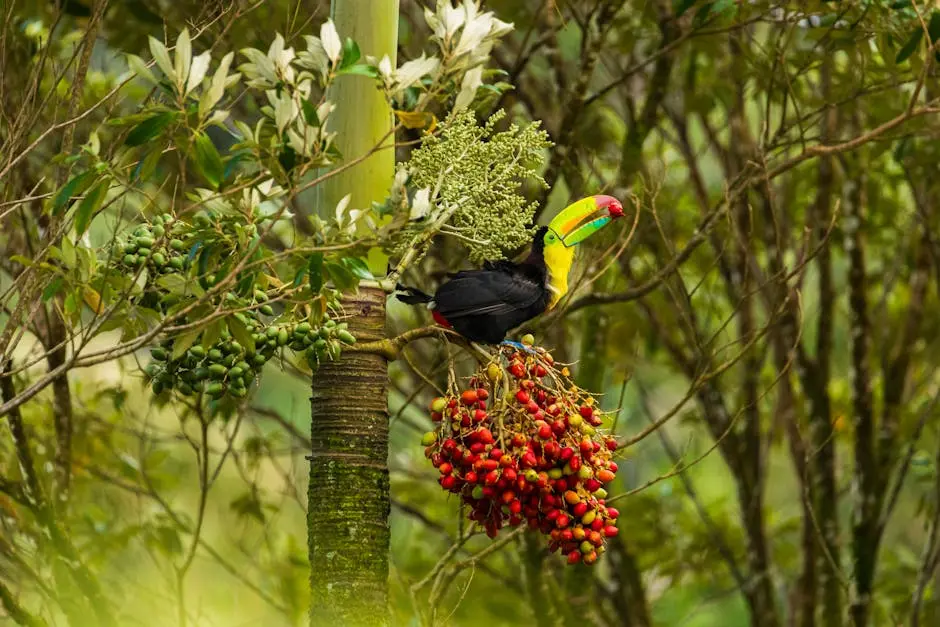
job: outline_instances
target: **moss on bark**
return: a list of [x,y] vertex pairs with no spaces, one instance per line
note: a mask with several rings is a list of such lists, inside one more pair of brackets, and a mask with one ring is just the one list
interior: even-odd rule
[[[310,624],[315,626],[382,627],[388,625],[388,557],[390,533],[388,523],[390,504],[387,459],[388,451],[387,362],[382,356],[365,353],[346,353],[337,363],[323,363],[313,379],[310,472],[308,491],[308,539],[311,592]],[[362,289],[359,294],[343,300],[350,331],[361,341],[373,341],[385,338],[385,293],[377,289]]]

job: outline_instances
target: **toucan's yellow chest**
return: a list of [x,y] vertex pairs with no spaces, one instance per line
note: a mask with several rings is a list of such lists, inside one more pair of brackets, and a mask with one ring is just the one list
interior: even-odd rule
[[543,256],[547,271],[546,286],[550,293],[550,297],[547,309],[552,310],[568,291],[568,276],[573,263],[575,247],[566,247],[559,243],[544,246]]

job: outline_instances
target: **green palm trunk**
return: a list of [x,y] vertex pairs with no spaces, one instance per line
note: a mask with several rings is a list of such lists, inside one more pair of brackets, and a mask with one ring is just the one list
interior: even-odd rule
[[[385,627],[388,623],[389,481],[387,463],[388,450],[387,363],[382,356],[352,352],[334,363],[324,363],[313,378],[311,404],[311,449],[308,494],[308,539],[311,592],[310,624],[358,627]],[[380,142],[391,146],[392,112],[372,80],[359,76],[342,76],[331,89],[328,98],[338,106],[329,121],[345,160],[354,160],[372,151]],[[341,37],[350,37],[359,44],[363,55],[387,56],[395,63],[398,25],[398,0],[334,0],[331,14]],[[329,214],[344,195],[351,194],[350,208],[368,208],[372,202],[384,200],[394,176],[394,150],[388,147],[325,182],[318,191],[319,210]],[[369,287],[343,301],[351,332],[362,342],[385,338],[385,293]]]

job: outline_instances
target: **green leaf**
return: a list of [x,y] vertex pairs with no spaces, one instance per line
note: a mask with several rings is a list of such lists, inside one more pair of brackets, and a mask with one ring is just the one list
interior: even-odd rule
[[361,58],[361,52],[357,43],[350,38],[347,38],[343,46],[343,52],[339,68],[340,71],[352,66]]
[[77,236],[82,237],[95,213],[100,209],[103,202],[109,186],[109,180],[105,179],[100,182],[89,192],[85,196],[79,205],[75,215],[75,227]]
[[243,347],[250,353],[255,352],[255,342],[251,334],[243,323],[235,317],[228,317],[227,322],[228,328],[232,335],[238,342]]
[[131,177],[131,182],[135,182],[139,180],[146,180],[150,178],[155,170],[158,163],[162,155],[162,149],[156,149],[147,154],[147,156],[140,160],[135,168]]
[[694,5],[696,0],[674,0],[673,4],[674,6],[675,17],[677,18],[682,16],[686,11]]
[[55,276],[49,283],[42,292],[42,299],[44,303],[49,300],[59,293],[64,283],[64,277],[60,276]]
[[358,64],[339,70],[336,74],[357,75],[365,76],[373,78],[377,78],[379,75],[378,69],[374,66],[362,64]]
[[125,145],[132,146],[140,146],[156,138],[175,118],[175,112],[161,112],[138,124],[127,136],[125,140]]
[[935,9],[932,13],[927,28],[931,42],[934,43],[940,40],[940,11]]
[[196,135],[194,143],[194,157],[197,165],[204,176],[213,188],[217,189],[223,180],[224,168],[221,157],[211,140],[206,133],[201,132]]
[[302,110],[305,122],[311,126],[319,126],[320,122],[316,112],[316,107],[307,99],[303,99],[301,103]]
[[312,294],[318,294],[322,288],[324,282],[323,275],[323,253],[314,253],[310,258],[308,264],[308,276]]
[[347,291],[357,286],[359,281],[356,278],[344,265],[340,264],[328,262],[324,264],[324,269],[332,281],[335,287],[341,291]]
[[212,347],[219,339],[221,335],[223,320],[215,320],[205,328],[201,344],[203,348],[208,349]]
[[176,337],[173,343],[173,347],[171,355],[171,360],[176,360],[183,356],[186,352],[195,342],[201,331],[200,329],[194,329]]
[[698,28],[704,26],[712,10],[713,3],[709,2],[701,6],[696,12],[693,18],[693,27]]
[[196,281],[177,273],[163,275],[156,280],[156,284],[162,287],[172,294],[181,296],[186,295],[194,295],[201,298],[205,293],[204,289]]
[[52,211],[53,215],[58,215],[71,199],[74,196],[82,193],[94,182],[95,172],[87,171],[74,177],[62,187],[54,199]]
[[371,272],[366,262],[358,258],[346,257],[342,259],[342,264],[356,276],[361,279],[368,280],[374,279],[374,276]]
[[923,36],[923,32],[922,28],[918,26],[913,32],[908,40],[896,55],[895,62],[898,64],[902,63],[908,59],[916,50]]

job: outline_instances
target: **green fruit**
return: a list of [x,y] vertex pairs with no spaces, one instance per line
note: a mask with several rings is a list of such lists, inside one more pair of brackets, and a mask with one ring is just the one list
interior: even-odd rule
[[289,344],[290,348],[295,351],[302,351],[306,346],[303,340],[295,340]]
[[604,488],[600,488],[593,493],[593,494],[596,498],[600,499],[604,499],[608,496],[608,492]]
[[263,302],[267,300],[267,296],[264,291],[259,290],[255,290],[253,294],[255,300],[259,302]]
[[228,373],[229,377],[240,377],[244,372],[239,366],[234,366],[229,369]]
[[283,346],[287,344],[288,338],[288,333],[286,329],[282,328],[277,332],[277,343],[279,346]]
[[439,413],[443,412],[447,405],[447,400],[438,396],[437,398],[433,399],[430,405],[431,411]]
[[182,240],[174,238],[169,243],[171,249],[178,251],[183,251],[185,248],[185,244]]
[[579,431],[582,433],[588,435],[594,435],[596,432],[595,428],[591,425],[586,423],[580,424]]
[[123,257],[123,264],[130,266],[137,266],[137,256],[130,254],[128,254]]
[[252,360],[256,365],[261,366],[265,364],[267,360],[267,359],[264,355],[259,353],[253,356]]
[[581,521],[584,525],[590,525],[595,519],[597,514],[596,510],[590,510],[582,516]]
[[534,345],[535,339],[532,334],[524,334],[521,339],[522,344],[529,346]]
[[240,361],[235,364],[235,367],[239,368],[243,371],[247,372],[251,370],[251,366],[245,361]]
[[548,476],[552,479],[561,479],[563,475],[562,469],[558,468],[553,468],[548,471]]
[[230,368],[233,366],[237,358],[235,355],[228,355],[220,362],[227,367]]
[[155,377],[157,373],[161,370],[161,365],[153,362],[152,362],[146,366],[144,370],[147,375],[151,377]]
[[220,378],[224,377],[228,369],[224,365],[220,364],[211,364],[208,369],[209,374],[215,378]]
[[433,444],[437,441],[437,436],[436,432],[430,431],[432,432],[426,432],[423,436],[421,441],[423,446],[429,446]]
[[333,320],[329,319],[327,319],[324,324],[324,328],[331,329],[335,327],[337,323]]
[[161,253],[158,252],[153,254],[152,259],[156,266],[161,267],[166,264],[166,257]]
[[182,382],[177,385],[177,390],[182,394],[186,396],[193,394],[194,390],[188,383]]
[[160,348],[152,348],[150,351],[151,355],[155,360],[160,361],[166,361],[167,357],[167,353],[164,349]]
[[266,336],[269,338],[276,338],[278,334],[278,329],[279,328],[271,326],[273,327],[268,327],[266,331]]
[[345,330],[339,330],[337,333],[337,337],[344,343],[348,345],[352,345],[356,343],[356,338],[352,334]]
[[593,551],[594,547],[592,543],[585,539],[580,545],[580,550],[583,554],[587,554]]
[[216,382],[206,386],[205,391],[206,394],[214,398],[221,397],[225,391],[225,387],[222,383]]
[[214,362],[218,362],[222,360],[224,356],[220,350],[216,349],[211,349],[208,353],[209,360]]
[[247,390],[243,387],[232,387],[229,391],[231,395],[240,398],[246,396]]
[[143,247],[138,249],[137,253],[140,258],[145,258],[150,257],[151,253],[152,252],[150,248]]
[[153,245],[155,240],[151,237],[147,236],[137,237],[136,241],[137,247],[147,248],[151,248]]
[[158,381],[154,381],[152,385],[153,392],[156,396],[162,393],[164,388],[163,387],[162,383]]
[[314,343],[314,347],[321,350],[326,349],[326,348],[328,344],[327,340],[322,338],[317,340]]
[[295,329],[296,332],[305,335],[310,332],[311,328],[310,324],[306,322],[302,322],[297,325]]
[[206,353],[205,349],[200,345],[195,345],[190,348],[188,352],[193,356],[197,358],[201,358],[205,357]]
[[319,337],[325,339],[329,338],[330,334],[330,330],[326,327],[322,327],[318,330],[317,335],[318,333]]
[[165,230],[163,226],[158,224],[153,227],[152,232],[155,238],[161,238],[165,235]]
[[473,488],[471,496],[475,499],[479,499],[483,498],[483,490],[482,486],[477,485]]
[[273,308],[269,305],[265,304],[260,307],[259,310],[261,313],[267,316],[273,316],[274,312]]
[[199,367],[193,370],[193,375],[197,381],[201,381],[206,379],[210,374],[207,367]]
[[169,266],[177,270],[182,270],[184,266],[184,259],[181,257],[174,257],[169,260]]
[[122,251],[126,254],[132,254],[136,252],[137,248],[136,244],[132,243],[125,243],[122,247]]

